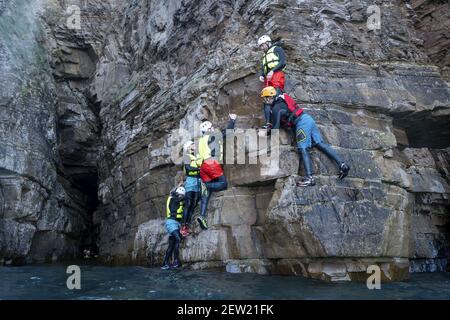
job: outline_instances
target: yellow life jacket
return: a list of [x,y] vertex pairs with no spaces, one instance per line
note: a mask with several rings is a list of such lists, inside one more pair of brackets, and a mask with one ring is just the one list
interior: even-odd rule
[[[200,157],[197,156],[197,157],[191,154],[189,154],[190,163],[189,165],[193,168],[199,168],[202,162]],[[198,176],[200,172],[196,171],[188,171],[185,167],[185,172],[187,176]]]
[[[280,60],[278,56],[276,55],[274,51],[276,47],[277,46],[272,46],[265,54],[262,60],[262,62],[264,69],[264,74],[267,75],[271,70],[277,66]],[[285,69],[284,67],[283,72]]]
[[[176,212],[176,219],[181,219],[183,218],[184,202],[185,201],[180,201],[180,205]],[[167,214],[167,218],[170,218],[171,216],[170,206],[170,202],[172,198],[170,195],[167,200],[166,208]]]
[[[219,161],[221,161],[223,157],[223,147],[221,142],[217,143],[215,140],[211,145],[212,149],[211,151],[211,149],[208,143],[210,136],[211,135],[205,135],[200,138],[199,143],[199,154],[201,161],[204,161],[211,158],[215,158]],[[220,159],[217,158],[218,148],[219,148],[220,155]],[[214,150],[216,155],[212,156],[212,151],[213,150]]]

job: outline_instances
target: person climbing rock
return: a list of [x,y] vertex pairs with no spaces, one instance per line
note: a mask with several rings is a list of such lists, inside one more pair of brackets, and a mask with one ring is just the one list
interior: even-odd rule
[[[199,153],[202,163],[200,169],[200,175],[202,183],[201,194],[201,206],[200,215],[197,219],[202,229],[207,229],[208,227],[206,216],[207,216],[207,208],[212,192],[216,192],[226,190],[228,185],[227,181],[224,175],[223,170],[219,162],[223,159],[223,148],[222,143],[218,142],[213,134],[214,130],[212,123],[208,121],[205,121],[200,124],[200,130],[202,135],[199,141]],[[222,136],[225,140],[227,129],[234,129],[237,116],[236,114],[230,114],[227,128],[222,131]]]
[[[284,70],[286,66],[286,58],[283,48],[277,43],[272,43],[271,39],[268,35],[264,35],[258,39],[258,46],[264,53],[261,64],[260,81],[264,83],[264,87],[270,86],[284,91],[285,81],[285,77]],[[271,110],[269,105],[264,104],[263,109],[265,120],[264,128],[270,129],[273,125],[270,120],[271,118]]]
[[271,129],[280,129],[280,127],[288,122],[286,119],[288,118],[289,110],[285,100],[282,99],[283,93],[280,89],[270,86],[263,88],[261,95],[264,101],[264,104],[268,106],[271,110],[270,119],[272,125],[268,129],[269,133]]
[[200,170],[201,160],[199,156],[195,156],[195,145],[193,141],[188,141],[183,145],[184,153],[184,169],[186,177],[184,184],[184,186],[186,193],[185,199],[186,203],[186,207],[185,212],[182,223],[181,234],[184,237],[188,236],[190,231],[189,228],[191,221],[192,216],[194,211],[200,200],[201,183],[200,176]]
[[[185,202],[185,198],[186,192],[184,186],[179,186],[170,192],[166,205],[166,215],[167,217],[165,225],[167,231],[169,235],[169,246],[165,254],[163,265],[161,269],[165,270],[171,268],[177,268],[181,267],[181,263],[179,259],[179,248],[181,240],[180,227],[181,227],[180,222],[183,218]],[[170,262],[173,255],[173,262],[171,265]]]
[[339,179],[342,180],[348,175],[350,168],[337,154],[330,146],[323,142],[320,132],[313,118],[300,107],[297,104],[292,97],[285,93],[281,93],[275,88],[270,86],[262,89],[261,96],[266,104],[270,104],[272,109],[277,108],[277,115],[273,129],[279,129],[284,116],[286,123],[292,123],[295,129],[295,133],[298,151],[301,157],[305,171],[306,177],[296,185],[304,187],[315,185],[315,180],[313,176],[313,168],[308,149],[316,147],[336,163],[339,169]]

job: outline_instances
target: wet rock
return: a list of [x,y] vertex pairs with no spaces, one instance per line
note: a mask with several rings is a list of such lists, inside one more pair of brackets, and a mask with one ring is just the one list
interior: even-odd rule
[[3,236],[2,239],[4,250],[3,257],[25,258],[29,254],[31,243],[36,230],[36,229],[32,224],[18,223],[11,219],[4,219],[2,225],[2,229],[0,233]]
[[[192,235],[182,244],[182,261],[193,268],[218,268],[234,272],[295,274],[326,280],[365,280],[368,265],[379,264],[384,280],[405,280],[411,260],[411,271],[444,270],[449,256],[449,151],[450,134],[448,130],[450,91],[448,84],[445,31],[449,22],[443,4],[425,1],[411,1],[410,5],[380,2],[382,29],[367,30],[369,1],[303,1],[301,6],[291,1],[265,2],[256,0],[231,3],[224,1],[75,1],[81,8],[84,24],[81,31],[69,30],[59,18],[65,9],[54,1],[43,1],[50,13],[44,16],[46,47],[40,48],[36,33],[27,32],[25,41],[34,49],[14,55],[16,48],[7,42],[6,51],[0,47],[0,68],[3,72],[0,106],[8,112],[1,113],[0,136],[4,142],[0,148],[0,222],[0,259],[21,258],[47,261],[76,254],[86,242],[98,245],[101,262],[117,264],[158,265],[162,260],[168,238],[163,225],[166,196],[182,176],[181,167],[173,158],[178,142],[199,136],[195,124],[207,117],[218,128],[225,127],[229,113],[238,113],[237,127],[245,131],[262,126],[261,84],[257,79],[259,55],[254,44],[259,34],[267,33],[282,41],[288,57],[286,90],[315,118],[323,137],[352,168],[345,181],[337,181],[338,166],[314,147],[311,152],[318,185],[309,189],[296,188],[295,183],[304,172],[289,131],[281,130],[279,166],[260,158],[272,148],[266,146],[259,155],[251,146],[239,145],[233,149],[240,155],[258,160],[254,163],[228,163],[224,166],[230,189],[213,195],[208,213],[210,229],[202,232],[194,222]],[[27,10],[24,29],[39,30],[33,9]],[[17,242],[6,241],[9,235],[19,235]],[[9,69],[25,64],[37,67]],[[49,66],[36,65],[47,60]]]
[[[335,164],[317,150],[312,151],[314,170],[318,177],[318,186],[308,189],[296,189],[297,174],[304,174],[289,132],[281,132],[280,167],[257,162],[240,165],[235,162],[224,165],[230,186],[228,190],[214,195],[210,203],[209,222],[213,230],[199,233],[197,225],[183,250],[183,259],[196,268],[212,266],[224,267],[231,272],[288,273],[333,280],[364,279],[367,266],[374,263],[382,266],[384,278],[393,280],[407,277],[409,259],[413,259],[419,230],[411,231],[418,195],[448,195],[448,177],[441,176],[446,164],[438,166],[431,157],[415,147],[444,146],[447,136],[445,132],[438,145],[431,142],[446,121],[450,90],[438,67],[426,64],[428,56],[415,34],[415,27],[404,9],[387,3],[380,4],[383,13],[383,30],[368,31],[358,26],[367,20],[367,1],[350,1],[342,3],[309,1],[299,7],[289,2],[267,6],[257,1],[234,4],[189,1],[180,7],[170,3],[153,6],[174,15],[173,20],[145,13],[146,4],[134,4],[124,8],[125,15],[117,18],[117,25],[135,25],[126,31],[139,30],[131,40],[119,33],[107,45],[108,52],[115,52],[114,56],[100,55],[100,68],[110,75],[124,60],[116,53],[127,44],[138,59],[128,65],[134,76],[122,73],[129,85],[122,84],[125,94],[115,100],[110,98],[116,89],[103,86],[104,75],[96,76],[94,89],[104,102],[101,113],[108,150],[113,150],[113,169],[101,161],[107,197],[105,219],[111,224],[135,221],[129,225],[135,227],[147,236],[145,241],[135,240],[133,230],[120,227],[123,237],[112,236],[105,224],[103,235],[107,252],[118,242],[134,242],[140,257],[150,253],[152,264],[161,260],[164,249],[161,227],[150,222],[161,220],[165,198],[180,170],[171,159],[173,133],[171,129],[181,127],[193,138],[196,134],[193,124],[205,117],[224,128],[229,111],[239,114],[237,127],[244,130],[262,126],[261,102],[258,96],[261,88],[256,76],[259,54],[254,49],[255,34],[269,32],[275,38],[282,38],[288,56],[287,89],[317,121],[324,138],[352,168],[348,178],[341,182],[336,180],[338,170]],[[234,150],[249,157],[255,155],[249,146],[239,145]],[[152,68],[136,68],[141,61],[152,61]],[[203,262],[197,261],[199,254],[196,247],[206,251]],[[432,199],[432,215],[442,212]],[[205,241],[216,243],[221,238],[215,251]],[[336,260],[321,264],[322,260],[330,257]],[[349,263],[348,257],[356,257],[357,262]],[[128,198],[136,204],[130,210]],[[191,60],[206,62],[196,66]],[[292,6],[292,11],[284,10],[284,6]],[[428,120],[421,122],[425,113]]]
[[440,66],[445,67],[450,67],[450,58],[448,51],[450,44],[448,33],[450,29],[449,20],[449,4],[444,1],[440,2],[420,1],[414,0],[409,2],[411,3],[411,14],[416,27],[423,41],[423,45],[426,50],[430,60]]
[[231,260],[227,261],[226,266],[226,271],[230,273],[252,273],[265,274],[269,274],[271,269],[271,262],[267,260],[258,259],[250,260],[246,260],[242,259],[240,260]]
[[[75,258],[80,255],[86,233],[90,233],[92,212],[96,205],[96,165],[99,127],[91,97],[84,92],[87,80],[95,69],[97,46],[101,38],[99,33],[102,23],[97,19],[99,12],[93,13],[94,5],[81,1],[75,4],[89,12],[89,18],[83,21],[91,26],[90,33],[84,35],[68,28],[64,14],[66,7],[54,1],[8,1],[1,13],[0,68],[2,72],[0,106],[6,110],[1,113],[0,137],[3,146],[0,150],[0,187],[2,191],[0,224],[2,231],[0,255],[24,262],[41,262]],[[97,9],[105,6],[97,2]]]

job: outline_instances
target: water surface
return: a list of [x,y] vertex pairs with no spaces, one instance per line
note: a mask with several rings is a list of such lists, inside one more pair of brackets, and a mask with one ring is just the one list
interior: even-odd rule
[[45,265],[41,266],[0,267],[0,299],[109,299],[273,299],[450,299],[450,273],[419,273],[411,274],[411,280],[406,282],[382,283],[381,290],[368,290],[365,283],[354,283],[348,282],[332,283],[292,276],[267,276],[252,274],[234,274],[211,271],[162,270],[154,268],[130,267],[81,266],[81,290],[68,290],[66,284],[67,277],[66,266]]

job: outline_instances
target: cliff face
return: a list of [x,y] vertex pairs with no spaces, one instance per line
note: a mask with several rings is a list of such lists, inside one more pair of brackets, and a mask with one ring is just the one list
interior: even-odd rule
[[85,6],[84,23],[89,32],[76,32],[67,27],[66,4],[58,1],[38,1],[8,0],[2,2],[0,21],[0,67],[2,74],[0,104],[2,108],[0,126],[1,145],[0,150],[0,256],[1,262],[19,264],[57,260],[78,257],[83,249],[95,249],[95,230],[92,221],[92,213],[97,205],[97,161],[99,144],[100,124],[98,120],[98,106],[93,102],[87,89],[102,42],[101,36],[104,32],[101,17],[105,17],[105,5],[98,2],[95,7]]
[[47,51],[44,46],[45,33],[39,22],[38,13],[42,8],[42,3],[38,1],[28,3],[24,1],[5,1],[3,5],[0,24],[1,34],[1,110],[0,133],[1,137],[0,168],[1,211],[0,228],[0,258],[14,259],[14,263],[23,263],[25,258],[41,258],[46,257],[53,259],[78,252],[78,236],[85,225],[83,209],[74,202],[59,180],[58,167],[56,121],[56,89],[47,60]]
[[[213,196],[209,212],[209,231],[197,230],[183,243],[182,260],[194,268],[219,267],[234,272],[284,273],[336,280],[359,278],[370,264],[380,264],[386,279],[402,279],[411,271],[445,270],[450,250],[449,203],[450,91],[445,54],[450,47],[445,35],[450,18],[436,9],[449,4],[436,1],[375,1],[381,11],[381,30],[367,29],[368,8],[374,1],[146,1],[89,1],[78,3],[82,9],[82,31],[69,30],[47,10],[39,21],[30,9],[30,25],[42,27],[47,65],[38,67],[39,75],[19,75],[11,70],[13,55],[2,55],[0,66],[15,80],[5,81],[1,105],[14,111],[2,114],[0,133],[8,148],[0,156],[0,200],[3,205],[0,229],[0,257],[41,259],[56,251],[54,258],[64,258],[63,251],[74,257],[83,247],[98,249],[102,262],[159,265],[168,241],[163,225],[166,195],[181,176],[181,168],[172,162],[172,142],[180,140],[173,130],[182,128],[194,135],[194,123],[206,116],[219,126],[224,126],[229,112],[238,113],[237,128],[246,129],[262,126],[260,88],[257,76],[260,54],[254,46],[258,35],[267,33],[282,40],[288,57],[287,90],[316,120],[326,139],[352,167],[348,178],[339,183],[335,166],[319,151],[312,151],[318,185],[304,190],[297,187],[299,161],[289,133],[281,131],[280,170],[266,170],[263,164],[225,165],[230,188]],[[18,81],[37,81],[35,91],[45,96],[17,97]],[[68,3],[48,1],[46,5],[61,13]],[[39,36],[28,35],[30,46],[39,47]],[[26,56],[14,55],[20,67],[27,63]],[[17,44],[6,42],[6,50],[19,50]],[[430,11],[438,13],[430,30]],[[1,28],[9,27],[3,12]],[[43,226],[51,218],[61,222]],[[48,136],[36,134],[48,127]],[[21,159],[28,165],[17,166]]]
[[410,2],[408,7],[411,11],[410,12],[415,26],[421,39],[422,39],[424,48],[429,58],[429,61],[441,67],[441,71],[448,81],[450,78],[450,54],[448,49],[450,44],[450,38],[449,34],[450,28],[450,4],[446,1],[429,1],[415,0]]

